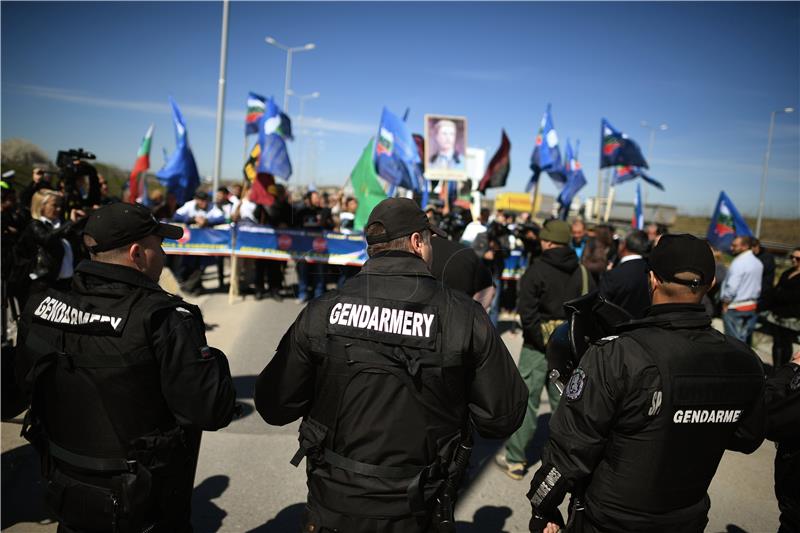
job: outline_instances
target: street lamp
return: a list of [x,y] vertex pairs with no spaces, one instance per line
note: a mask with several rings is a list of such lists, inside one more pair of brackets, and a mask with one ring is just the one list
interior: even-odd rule
[[760,238],[763,210],[765,195],[769,163],[774,125],[776,114],[782,113],[787,114],[792,113],[795,109],[792,107],[786,107],[780,110],[771,111],[770,123],[768,135],[768,142],[764,160],[764,163],[760,191],[760,196],[756,228],[756,238]]
[[280,43],[271,36],[266,36],[265,41],[266,43],[285,51],[287,55],[284,92],[283,111],[288,115],[289,104],[290,82],[291,75],[292,55],[295,52],[309,51],[315,49],[315,43],[307,43],[306,45],[297,47],[290,47]]
[[[304,110],[305,102],[308,100],[316,99],[320,97],[320,93],[316,91],[312,93],[304,95],[299,95],[290,89],[289,89],[288,93],[290,96],[294,96],[300,100],[300,110],[298,118],[298,126],[300,126],[304,118]],[[300,171],[299,173],[302,178],[305,167],[305,136],[302,132],[302,130],[298,130],[298,134],[301,135],[301,144]]]
[[[666,131],[669,127],[667,123],[662,123],[657,126],[653,126],[644,120],[640,123],[642,127],[650,130],[649,141],[647,155],[648,161],[652,162],[652,154],[655,138],[656,131]],[[645,181],[644,188],[644,204],[647,205],[647,198],[649,190],[648,184]]]

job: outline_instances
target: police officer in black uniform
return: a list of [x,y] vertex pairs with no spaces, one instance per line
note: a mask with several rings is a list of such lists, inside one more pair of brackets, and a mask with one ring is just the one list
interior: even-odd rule
[[180,238],[183,229],[158,222],[144,206],[119,203],[103,207],[89,215],[84,238],[92,259],[77,266],[70,292],[48,291],[29,300],[19,331],[17,377],[32,402],[22,431],[41,454],[48,506],[59,520],[59,532],[190,532],[190,501],[202,430],[216,430],[229,424],[235,411],[235,392],[225,354],[207,345],[200,309],[162,290],[157,283],[164,264],[162,238]]
[[525,386],[509,353],[481,306],[463,293],[446,288],[431,275],[431,234],[441,235],[412,199],[390,198],[375,206],[366,226],[369,261],[342,288],[308,304],[281,341],[274,357],[258,378],[255,393],[256,409],[269,424],[284,425],[301,417],[300,448],[292,462],[297,466],[304,455],[307,459],[308,511],[304,531],[389,532],[452,531],[452,506],[455,488],[468,460],[465,455],[471,423],[484,437],[504,438],[522,423],[527,397]]
[[645,318],[628,322],[617,328],[619,335],[607,337],[590,347],[568,381],[561,403],[550,423],[550,438],[545,448],[541,468],[535,473],[528,496],[533,508],[530,531],[555,530],[560,518],[557,508],[567,491],[573,494],[569,531],[703,532],[710,504],[707,491],[725,449],[751,453],[763,442],[764,405],[763,400],[764,377],[760,361],[748,346],[713,329],[700,300],[714,282],[715,262],[707,242],[688,235],[664,235],[651,254],[649,279],[653,304]]
[[767,380],[766,399],[768,411],[767,438],[775,442],[777,447],[774,478],[776,495],[780,512],[780,526],[779,533],[788,533],[800,531],[800,430],[800,356],[799,351],[789,363],[780,368]]

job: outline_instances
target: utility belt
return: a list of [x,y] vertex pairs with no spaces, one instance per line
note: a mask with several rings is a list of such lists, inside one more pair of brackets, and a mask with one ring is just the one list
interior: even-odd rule
[[152,531],[159,513],[153,493],[153,477],[166,474],[176,466],[181,466],[181,456],[188,458],[183,440],[183,432],[179,426],[167,432],[147,435],[133,441],[127,458],[104,458],[74,453],[49,439],[41,426],[28,411],[21,435],[31,442],[40,454],[46,486],[45,502],[61,524],[84,531],[111,531],[115,533],[139,533]]
[[[305,456],[308,462],[309,477],[335,479],[339,477],[332,469],[336,469],[363,477],[361,482],[368,484],[371,477],[383,490],[387,485],[397,487],[398,494],[405,489],[407,505],[392,505],[397,502],[375,502],[368,511],[375,516],[401,517],[410,514],[418,518],[429,518],[433,498],[440,494],[445,481],[454,476],[460,477],[457,471],[459,464],[455,459],[461,443],[461,435],[457,434],[444,445],[433,462],[425,466],[385,466],[358,461],[340,454],[324,445],[329,428],[310,417],[306,417],[301,424],[299,430],[299,448],[290,462],[297,467]],[[354,516],[362,515],[365,510],[355,507],[351,510],[340,510]],[[468,460],[462,466],[466,468]]]

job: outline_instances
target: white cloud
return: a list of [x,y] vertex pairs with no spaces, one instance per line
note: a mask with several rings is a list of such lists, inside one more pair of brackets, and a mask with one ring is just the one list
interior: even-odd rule
[[[105,98],[60,88],[30,85],[15,85],[17,90],[37,97],[95,107],[99,107],[151,113],[171,113],[168,103],[146,101]],[[294,125],[298,128],[308,128],[342,133],[359,134],[368,134],[373,133],[375,127],[365,124],[332,120],[321,117],[305,116],[301,119],[294,119]],[[209,107],[186,105],[180,105],[181,110],[185,117],[208,119],[216,119],[216,110]],[[245,112],[241,110],[228,110],[225,114],[225,121],[243,122],[245,118]]]

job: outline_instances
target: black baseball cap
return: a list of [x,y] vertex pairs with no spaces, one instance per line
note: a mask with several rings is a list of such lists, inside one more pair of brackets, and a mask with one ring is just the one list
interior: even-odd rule
[[381,235],[367,236],[367,244],[375,244],[386,242],[418,232],[429,230],[438,236],[447,238],[447,234],[436,226],[431,225],[426,215],[420,208],[415,201],[407,198],[389,198],[380,202],[371,212],[367,222],[367,227],[376,222],[381,223],[387,232]]
[[164,238],[175,239],[181,238],[183,234],[183,228],[178,226],[159,222],[154,216],[149,209],[139,204],[133,204],[118,202],[100,208],[92,212],[89,216],[85,226],[84,233],[92,237],[98,243],[90,248],[91,253],[96,253],[114,249],[139,240],[150,235],[157,235]]
[[[690,286],[705,286],[710,285],[715,276],[715,262],[713,254],[707,241],[688,234],[668,234],[661,237],[649,257],[650,268],[662,280]],[[697,278],[691,280],[679,279],[674,276],[681,272],[691,272],[697,275]]]

